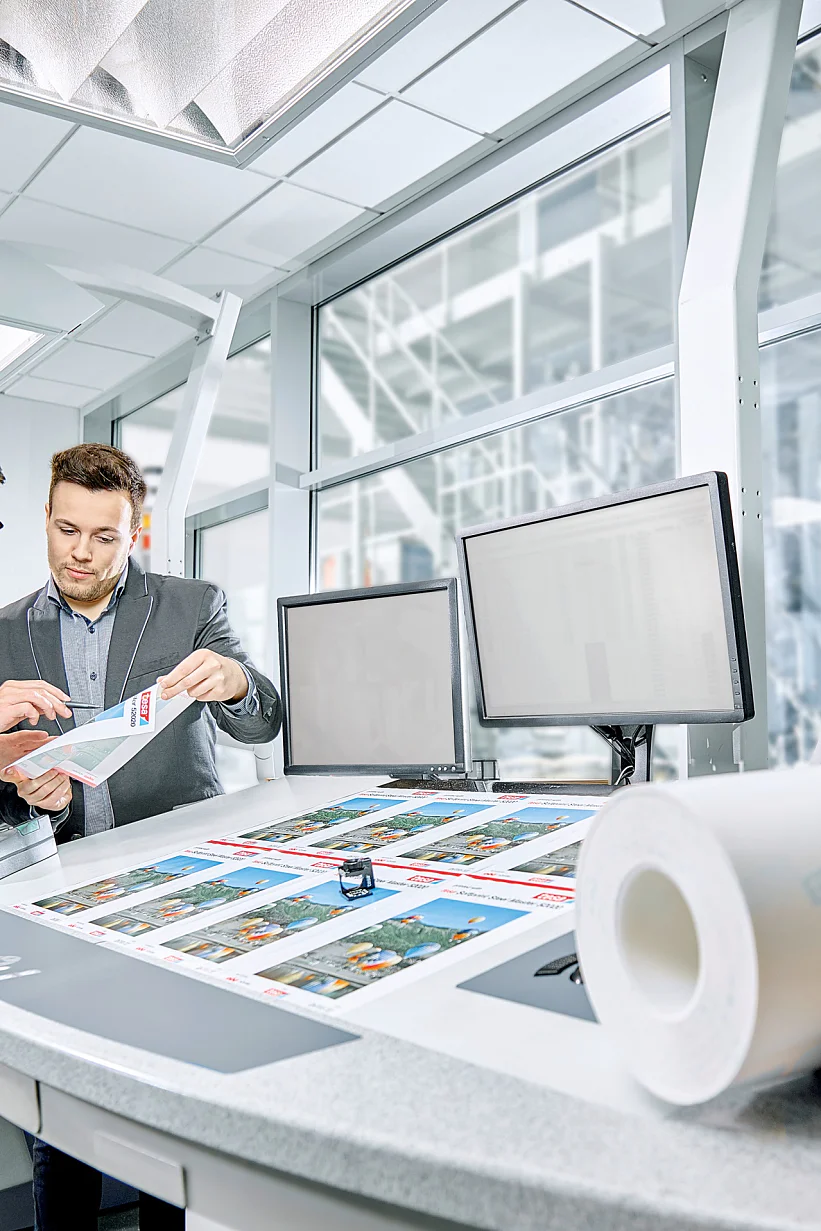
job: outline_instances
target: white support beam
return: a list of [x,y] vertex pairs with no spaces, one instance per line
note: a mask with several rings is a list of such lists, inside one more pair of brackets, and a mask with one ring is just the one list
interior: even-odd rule
[[[726,471],[730,480],[736,526],[757,716],[737,730],[734,761],[744,769],[764,768],[768,763],[768,745],[761,470],[760,394],[757,313],[757,295],[801,10],[801,0],[742,0],[730,12],[692,220],[678,304],[678,368],[682,474],[714,469]],[[710,767],[691,764],[691,772],[710,772]]]
[[219,389],[242,302],[238,296],[225,291],[220,293],[219,308],[212,334],[200,341],[195,351],[180,410],[177,416],[152,515],[151,569],[156,572],[178,576],[185,576],[185,519],[188,502]]

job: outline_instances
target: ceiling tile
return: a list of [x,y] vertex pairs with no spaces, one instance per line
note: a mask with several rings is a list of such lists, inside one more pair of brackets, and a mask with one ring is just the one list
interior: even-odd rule
[[71,128],[71,122],[0,102],[0,188],[15,191],[19,190]]
[[[651,35],[665,25],[664,5],[662,0],[585,0],[585,8],[613,22],[637,35]],[[697,0],[697,17],[702,15],[702,11],[715,6],[701,0]]]
[[561,90],[615,54],[633,45],[633,40],[623,32],[563,0],[530,0],[409,88],[404,96],[431,110],[482,131],[493,132]]
[[51,353],[31,370],[32,374],[39,378],[89,386],[102,390],[107,389],[126,379],[144,366],[147,361],[146,356],[72,340],[66,343],[56,351]]
[[272,189],[267,195],[209,238],[206,249],[213,248],[251,259],[278,265],[291,261],[355,219],[364,218],[366,212],[355,206],[314,193],[292,184],[280,184]]
[[88,387],[48,380],[26,375],[9,386],[5,392],[20,397],[72,407],[82,407],[99,396],[101,390]]
[[266,184],[250,172],[177,151],[84,126],[35,179],[30,189],[31,197],[161,234],[193,242],[265,191]]
[[448,0],[396,43],[358,76],[358,80],[388,93],[397,92],[500,14],[511,7],[512,0]]
[[300,184],[369,206],[376,206],[482,140],[471,132],[398,101],[391,101],[299,170],[294,177]]
[[273,142],[252,164],[252,170],[276,177],[288,174],[297,166],[383,102],[379,95],[354,83],[349,83],[286,134]]
[[153,358],[194,337],[194,330],[157,312],[128,303],[122,303],[99,320],[84,328],[80,336],[83,341]]
[[21,196],[0,217],[0,238],[41,244],[45,241],[51,246],[90,256],[106,258],[151,271],[155,271],[180,254],[187,247],[184,243],[159,237],[143,231],[32,200]]
[[278,273],[282,279],[287,276],[287,271],[277,271],[273,267],[217,251],[197,248],[187,254],[164,271],[163,276],[210,297],[214,296],[219,290],[226,289],[244,297],[250,297],[264,283],[266,287],[275,284]]

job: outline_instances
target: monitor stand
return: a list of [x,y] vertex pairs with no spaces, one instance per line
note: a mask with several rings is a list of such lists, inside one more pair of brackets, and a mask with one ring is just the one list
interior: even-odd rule
[[612,757],[611,783],[613,789],[639,782],[649,782],[651,778],[654,731],[653,725],[646,723],[626,726],[614,725],[597,725],[590,728],[610,745]]

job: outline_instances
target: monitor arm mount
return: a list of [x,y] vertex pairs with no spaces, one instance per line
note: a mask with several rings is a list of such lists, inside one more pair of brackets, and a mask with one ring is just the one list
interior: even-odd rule
[[592,726],[592,729],[610,745],[613,759],[612,772],[612,781],[614,789],[637,782],[650,782],[651,775],[654,729],[653,724],[644,724],[624,726],[613,725]]

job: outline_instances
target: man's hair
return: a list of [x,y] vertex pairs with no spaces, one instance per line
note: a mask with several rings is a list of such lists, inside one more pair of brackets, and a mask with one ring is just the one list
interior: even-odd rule
[[83,443],[53,454],[51,462],[51,479],[49,491],[49,505],[51,506],[55,487],[61,482],[73,483],[91,491],[104,491],[121,492],[128,497],[132,507],[132,532],[140,525],[147,488],[141,471],[132,458],[114,447],[96,443]]

